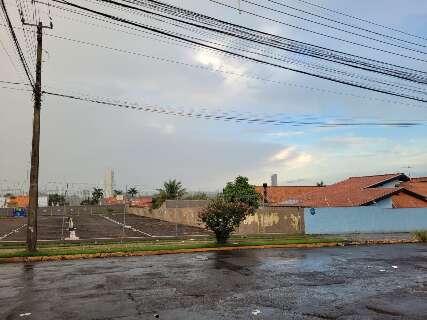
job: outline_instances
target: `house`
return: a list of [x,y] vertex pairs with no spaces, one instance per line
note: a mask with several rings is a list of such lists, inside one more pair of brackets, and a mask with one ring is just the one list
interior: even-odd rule
[[420,177],[418,178],[412,178],[408,181],[405,182],[401,184],[401,186],[418,194],[420,194],[426,197],[427,197],[427,177]]
[[[6,204],[5,207],[14,208],[16,207],[27,208],[29,204],[29,196],[24,195],[21,195],[17,196],[11,196],[6,198],[5,201]],[[38,206],[41,207],[47,207],[48,205],[48,198],[47,196],[39,195],[38,200]]]
[[345,180],[323,187],[313,188],[311,191],[298,193],[279,199],[279,202],[272,202],[276,205],[307,207],[344,207],[367,206],[376,206],[384,208],[418,208],[427,207],[427,196],[421,192],[425,186],[423,181],[413,180],[403,173],[388,174],[356,177],[351,177]]
[[298,196],[303,194],[308,193],[319,190],[324,187],[314,186],[267,186],[265,183],[264,186],[255,186],[255,190],[261,195],[261,202],[266,203],[270,205],[285,204],[293,204],[293,199]]
[[152,204],[152,197],[150,196],[142,196],[131,200],[131,206],[134,207],[145,207],[150,208]]

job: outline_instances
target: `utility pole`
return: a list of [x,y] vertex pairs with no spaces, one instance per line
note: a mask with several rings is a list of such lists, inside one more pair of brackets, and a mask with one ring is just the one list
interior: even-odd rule
[[31,163],[30,176],[28,217],[27,228],[27,250],[30,252],[37,252],[37,222],[38,200],[39,161],[40,131],[41,96],[42,97],[41,75],[42,59],[42,53],[43,49],[42,44],[42,29],[45,28],[53,29],[52,22],[49,27],[44,26],[40,21],[37,25],[24,23],[24,24],[37,27],[37,46],[36,77],[36,81],[34,89],[34,99],[33,132],[32,140]]

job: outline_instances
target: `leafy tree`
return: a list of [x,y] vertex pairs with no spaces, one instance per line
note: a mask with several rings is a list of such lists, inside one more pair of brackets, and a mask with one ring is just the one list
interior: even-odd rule
[[130,188],[129,188],[127,192],[127,194],[129,194],[131,198],[133,198],[138,194],[138,190],[134,187]]
[[324,182],[322,181],[319,182],[318,183],[317,181],[316,186],[321,187],[325,186],[324,185]]
[[92,195],[92,200],[93,204],[99,204],[99,202],[103,197],[103,189],[99,188],[93,188]]
[[206,228],[212,230],[215,235],[217,243],[226,243],[229,238],[231,233],[235,231],[235,230],[246,217],[251,214],[252,208],[247,204],[243,202],[232,202],[228,201],[222,197],[218,197],[210,202],[206,208],[199,212],[199,218],[206,226]]
[[97,203],[94,203],[93,199],[92,198],[91,200],[88,196],[88,198],[82,201],[81,201],[80,205],[93,205]]
[[63,206],[66,204],[66,200],[64,195],[60,195],[57,193],[53,194],[49,194],[48,197],[48,206]]
[[248,183],[248,177],[239,176],[235,178],[234,182],[228,182],[223,190],[221,195],[225,201],[232,202],[241,202],[247,204],[253,210],[259,208],[260,194],[254,189],[256,188]]
[[203,192],[196,192],[196,193],[189,195],[187,195],[182,199],[187,200],[208,200],[209,198],[207,194]]
[[114,197],[115,196],[122,195],[123,193],[123,191],[122,190],[118,190],[117,189],[113,190]]

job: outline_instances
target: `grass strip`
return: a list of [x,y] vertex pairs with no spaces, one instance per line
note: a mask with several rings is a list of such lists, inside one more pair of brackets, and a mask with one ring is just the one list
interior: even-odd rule
[[196,249],[209,248],[232,247],[255,246],[281,245],[304,244],[315,244],[326,243],[345,242],[345,240],[337,238],[335,239],[306,239],[284,239],[268,241],[253,241],[231,242],[226,244],[206,243],[200,243],[190,244],[186,243],[180,244],[132,245],[124,244],[116,246],[108,246],[74,247],[63,248],[59,247],[49,248],[43,248],[35,253],[29,253],[24,249],[4,252],[0,252],[0,258],[24,257],[39,256],[57,256],[68,255],[91,254],[106,253],[125,252],[123,253],[131,252],[154,251],[167,250],[169,251],[185,249]]

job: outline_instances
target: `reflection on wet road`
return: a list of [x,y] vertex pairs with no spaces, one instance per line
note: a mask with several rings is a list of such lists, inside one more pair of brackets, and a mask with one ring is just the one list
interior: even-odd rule
[[0,265],[0,319],[154,319],[157,313],[160,319],[427,319],[427,246],[419,244],[312,249],[295,249],[247,250],[220,252],[123,258],[4,265]]

